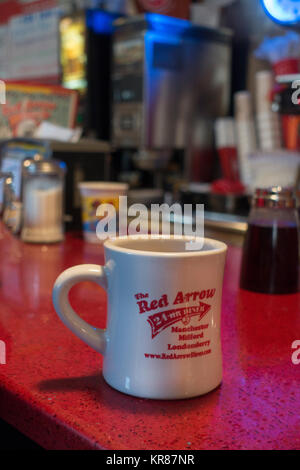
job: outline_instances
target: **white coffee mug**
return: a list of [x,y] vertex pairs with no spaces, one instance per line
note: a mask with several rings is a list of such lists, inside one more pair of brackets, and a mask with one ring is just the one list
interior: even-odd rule
[[[53,300],[56,311],[64,324],[89,345],[104,356],[103,365],[103,375],[107,383],[119,391],[139,397],[157,399],[179,399],[193,397],[207,393],[217,387],[222,382],[222,362],[220,329],[223,274],[227,248],[224,243],[206,238],[203,247],[200,251],[186,251],[186,243],[190,241],[189,237],[174,237],[168,238],[161,236],[155,238],[146,235],[135,237],[121,237],[104,243],[106,263],[104,267],[96,265],[79,265],[66,270],[56,280],[53,291]],[[71,307],[68,298],[69,291],[77,282],[92,280],[107,290],[108,298],[108,309],[107,330],[101,330],[93,327],[80,318]]]

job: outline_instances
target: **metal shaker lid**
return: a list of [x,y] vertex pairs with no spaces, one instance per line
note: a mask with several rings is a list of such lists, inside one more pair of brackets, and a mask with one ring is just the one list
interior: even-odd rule
[[63,175],[66,171],[66,165],[64,162],[54,159],[44,160],[26,159],[23,163],[23,169],[26,173],[35,174],[56,174]]
[[292,209],[296,208],[296,200],[294,190],[290,188],[284,188],[280,186],[275,186],[268,188],[257,188],[253,198],[252,205],[257,208],[285,208]]

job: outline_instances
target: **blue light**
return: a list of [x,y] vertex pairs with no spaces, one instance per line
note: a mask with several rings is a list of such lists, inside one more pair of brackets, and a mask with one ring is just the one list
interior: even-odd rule
[[114,14],[99,10],[87,10],[86,17],[87,27],[91,29],[96,33],[101,34],[112,34],[114,30],[113,22],[122,15]]
[[191,23],[187,20],[180,19],[154,13],[148,13],[145,15],[148,23],[152,30],[159,32],[166,33],[171,33],[178,34],[183,32],[191,27]]
[[300,22],[300,0],[261,0],[264,9],[268,15],[275,21],[282,24],[288,24],[292,25]]

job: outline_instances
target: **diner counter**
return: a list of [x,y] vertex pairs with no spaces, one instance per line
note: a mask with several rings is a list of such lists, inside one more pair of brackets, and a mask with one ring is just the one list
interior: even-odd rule
[[[224,377],[222,385],[214,391],[199,398],[176,401],[157,401],[133,398],[110,388],[104,381],[101,374],[102,357],[75,337],[59,320],[52,306],[51,293],[54,280],[65,268],[82,263],[103,263],[102,247],[86,244],[76,235],[68,235],[64,243],[50,246],[25,244],[13,237],[1,225],[0,230],[0,339],[7,344],[7,363],[0,365],[0,417],[46,449],[108,449],[113,450],[150,449],[154,450],[237,449],[300,449],[300,419],[299,415],[300,395],[300,366],[292,365],[292,342],[300,338],[300,295],[268,296],[239,290],[238,285],[241,251],[240,247],[229,247],[224,284],[222,323],[222,336],[224,367]],[[74,287],[71,293],[71,303],[84,319],[98,327],[105,327],[106,305],[106,293],[94,284],[84,283]]]

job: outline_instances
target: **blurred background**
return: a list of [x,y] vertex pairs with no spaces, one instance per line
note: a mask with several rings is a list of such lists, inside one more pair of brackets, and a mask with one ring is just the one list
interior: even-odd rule
[[[127,184],[129,202],[152,203],[205,203],[207,230],[220,228],[233,234],[245,233],[251,197],[255,188],[278,186],[291,188],[298,196],[298,171],[300,156],[299,124],[300,120],[296,80],[300,77],[300,38],[297,25],[300,20],[300,2],[288,0],[211,0],[201,1],[179,0],[44,0],[0,0],[0,71],[2,103],[0,109],[1,192],[0,201],[4,218],[16,233],[20,233],[24,212],[25,190],[31,175],[44,176],[44,189],[49,190],[51,183],[49,175],[55,176],[64,183],[64,219],[67,229],[80,229],[81,223],[82,195],[78,189],[81,182],[109,181]],[[56,193],[45,200],[38,210],[61,202]],[[14,201],[14,211],[4,211]],[[51,162],[51,168],[40,162],[46,160]],[[16,222],[16,209],[21,219]]]

